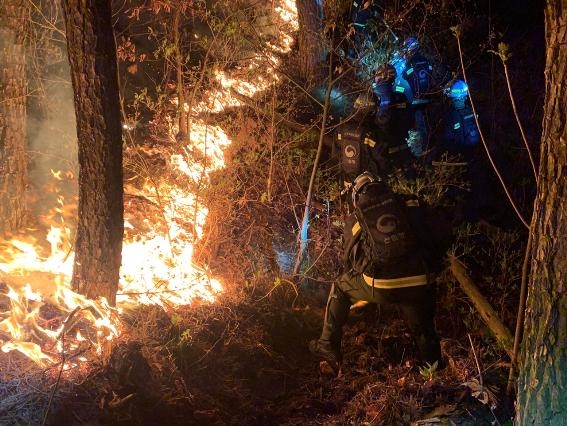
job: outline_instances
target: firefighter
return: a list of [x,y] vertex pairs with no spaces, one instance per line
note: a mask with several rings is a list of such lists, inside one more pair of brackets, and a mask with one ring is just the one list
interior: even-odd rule
[[475,117],[469,102],[468,86],[464,81],[457,79],[447,86],[444,92],[448,99],[450,100],[451,108],[445,128],[445,145],[448,151],[463,154],[465,158],[471,158],[473,148],[480,143],[480,134],[477,126]]
[[412,110],[405,97],[400,93],[394,90],[396,83],[396,68],[390,63],[385,63],[378,67],[374,74],[373,90],[378,101],[375,117],[376,131],[376,141],[383,146],[381,151],[384,158],[381,169],[388,173],[405,167],[413,158],[406,140],[413,123]]
[[[420,217],[419,212],[412,213],[404,211],[418,207],[411,203],[395,203],[391,202],[395,197],[383,178],[366,172],[356,178],[352,191],[352,201],[354,208],[359,203],[367,203],[369,195],[381,197],[372,209],[386,209],[394,205],[401,207],[382,212],[377,227],[382,228],[384,233],[393,233],[386,238],[396,243],[388,252],[397,254],[389,256],[384,254],[381,259],[369,259],[369,254],[364,245],[366,240],[363,234],[367,228],[360,225],[361,219],[357,210],[346,218],[344,232],[344,249],[345,269],[333,285],[329,294],[321,334],[318,339],[310,341],[309,346],[311,353],[331,368],[334,374],[338,374],[342,358],[342,330],[347,321],[351,306],[360,301],[381,304],[391,304],[399,306],[403,312],[420,352],[423,362],[443,368],[445,364],[441,354],[440,341],[434,326],[435,306],[435,287],[430,277],[431,269],[436,269],[427,259],[427,253],[431,256],[433,251],[425,247],[431,244],[430,236],[422,237],[425,227],[418,223]],[[396,233],[396,228],[406,214],[411,228],[399,227],[405,231]],[[410,242],[421,240],[423,245],[415,245]]]
[[382,159],[381,146],[378,144],[374,135],[374,127],[373,118],[376,105],[376,100],[373,94],[364,92],[357,97],[354,103],[354,116],[348,121],[338,126],[335,132],[335,143],[339,151],[339,160],[342,179],[345,190],[348,190],[357,176],[365,170],[376,172],[385,165],[381,163]]
[[466,168],[466,177],[470,185],[469,190],[464,193],[462,203],[457,206],[457,214],[463,221],[476,222],[479,218],[479,214],[487,204],[487,187],[491,185],[487,183],[486,165],[483,160],[484,156],[479,155],[480,135],[474,113],[470,104],[468,84],[457,78],[445,87],[444,93],[450,102],[450,109],[444,120],[443,131],[436,157],[439,158],[443,153],[448,153],[450,157],[456,157]]

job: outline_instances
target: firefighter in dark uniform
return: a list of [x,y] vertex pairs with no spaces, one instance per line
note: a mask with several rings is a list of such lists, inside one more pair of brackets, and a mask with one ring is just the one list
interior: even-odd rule
[[395,170],[404,168],[413,158],[406,140],[413,121],[411,109],[404,96],[394,90],[396,75],[396,71],[393,65],[387,63],[380,66],[375,72],[373,86],[373,90],[378,101],[375,117],[376,131],[376,141],[382,146],[381,151],[383,158],[381,169],[389,173]]
[[351,120],[341,124],[337,128],[334,135],[334,142],[339,151],[339,161],[344,190],[348,190],[356,177],[366,170],[376,173],[384,166],[381,150],[381,145],[377,143],[375,134],[374,113],[376,106],[376,100],[373,94],[365,92],[359,95],[354,103],[354,107],[355,113]]
[[419,41],[413,37],[409,37],[404,41],[403,48],[404,56],[406,59],[406,65],[402,73],[403,80],[407,82],[409,89],[405,94],[413,113],[413,127],[420,135],[422,143],[422,150],[429,149],[429,128],[427,108],[430,101],[431,92],[434,86],[433,70],[433,66],[429,59],[421,52]]
[[379,147],[374,139],[368,127],[363,123],[349,123],[339,126],[335,136],[337,145],[340,151],[340,162],[343,184],[345,188],[350,188],[354,180],[362,171],[366,170],[378,172],[381,159],[381,154],[377,151]]
[[356,0],[352,2],[351,13],[352,24],[355,32],[361,40],[367,40],[374,41],[377,22],[381,20],[381,13],[379,7],[378,2],[374,0]]
[[[423,250],[417,247],[408,255],[391,264],[386,264],[379,270],[367,270],[368,260],[364,256],[359,246],[361,228],[355,215],[350,215],[345,222],[344,236],[345,258],[345,270],[332,286],[327,303],[321,335],[319,339],[310,341],[309,348],[313,355],[326,362],[337,374],[342,360],[341,345],[343,327],[346,323],[351,305],[359,301],[381,304],[385,303],[399,306],[405,315],[410,330],[415,339],[423,361],[433,365],[436,361],[439,369],[444,367],[444,362],[441,354],[440,343],[434,324],[435,308],[435,289],[430,277],[428,263]],[[384,192],[391,192],[384,180],[368,173],[364,173],[355,180],[352,192],[353,204],[356,205],[357,200],[365,191],[368,185],[381,185]],[[416,217],[410,216],[410,221],[415,221]]]
[[450,110],[444,120],[444,131],[441,136],[439,146],[435,155],[438,159],[445,153],[456,157],[466,168],[466,175],[470,185],[470,190],[464,193],[462,205],[458,206],[457,213],[464,221],[477,222],[480,212],[488,204],[487,189],[490,185],[487,180],[486,167],[479,152],[480,145],[480,134],[473,110],[470,104],[468,86],[464,81],[457,79],[446,86],[444,92],[450,102]]
[[462,154],[465,160],[469,160],[473,156],[473,152],[480,141],[480,134],[478,129],[473,111],[468,101],[468,87],[464,81],[460,80],[454,80],[444,91],[451,103],[451,109],[448,115],[445,126],[445,133],[443,139],[443,146],[445,150],[452,154]]

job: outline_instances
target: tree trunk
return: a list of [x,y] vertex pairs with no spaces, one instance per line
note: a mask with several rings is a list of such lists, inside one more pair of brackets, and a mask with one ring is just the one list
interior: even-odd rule
[[567,341],[567,139],[567,87],[565,83],[567,76],[567,25],[567,4],[561,0],[548,0],[546,8],[546,93],[538,187],[532,222],[534,229],[531,274],[529,283],[518,389],[518,407],[516,421],[517,425],[567,425]]
[[73,289],[91,298],[103,296],[114,306],[118,286],[123,234],[122,144],[116,54],[116,50],[111,21],[111,1],[87,0],[63,0],[68,53],[70,63],[77,125],[79,173],[79,196],[78,219],[73,278]]
[[27,181],[26,140],[26,60],[24,44],[26,25],[28,21],[27,3],[20,0],[1,0],[0,5],[0,179],[0,236],[6,236],[8,232],[13,232],[22,226],[26,215],[25,192]]
[[317,0],[296,0],[296,4],[298,15],[299,32],[298,35],[298,45],[299,51],[298,55],[300,76],[307,82],[311,82],[318,79],[318,68],[319,64],[325,57],[325,47],[322,39],[323,33],[323,23],[322,10]]

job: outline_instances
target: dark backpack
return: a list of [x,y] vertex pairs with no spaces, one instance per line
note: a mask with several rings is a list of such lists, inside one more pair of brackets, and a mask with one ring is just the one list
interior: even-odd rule
[[336,138],[340,152],[340,165],[343,176],[346,181],[352,181],[363,171],[374,167],[372,163],[371,151],[377,149],[376,142],[368,137],[363,126],[344,126],[336,133]]
[[353,238],[361,249],[364,260],[361,264],[357,261],[359,272],[372,272],[396,261],[410,253],[416,244],[406,213],[403,201],[399,199],[397,195],[388,190],[383,183],[368,183],[363,193],[358,196],[354,213],[361,230],[354,229]]

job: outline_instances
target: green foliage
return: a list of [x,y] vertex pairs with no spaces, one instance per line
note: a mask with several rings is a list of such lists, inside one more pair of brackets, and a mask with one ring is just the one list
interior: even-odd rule
[[438,373],[438,361],[436,361],[432,364],[426,363],[426,365],[421,367],[419,367],[419,372],[422,377],[426,380],[428,381],[432,381],[437,377]]
[[490,50],[487,52],[492,53],[496,55],[500,58],[503,63],[505,63],[511,58],[512,54],[509,49],[509,45],[501,41],[498,45],[498,51]]
[[174,312],[172,312],[170,319],[173,325],[176,326],[180,324],[182,320],[182,318],[178,313]]
[[519,281],[522,262],[524,244],[519,231],[515,230],[508,231],[500,228],[477,223],[465,223],[456,230],[455,242],[451,249],[453,255],[465,259],[468,264],[477,266],[482,275],[484,281],[502,289]]
[[180,336],[179,343],[180,345],[189,344],[192,340],[192,334],[190,330],[188,329],[187,329],[183,331]]
[[177,53],[176,45],[166,39],[162,39],[157,49],[154,53],[154,57],[158,60],[161,56],[166,59],[171,60],[175,57],[176,51]]
[[470,183],[466,177],[466,163],[462,163],[462,157],[458,156],[451,156],[444,154],[439,161],[433,162],[432,166],[425,166],[421,164],[416,164],[415,177],[409,177],[405,174],[398,174],[391,176],[389,182],[393,190],[398,193],[412,195],[417,197],[432,206],[449,206],[457,204],[465,193],[470,190]]
[[[450,250],[452,255],[458,258],[467,266],[467,272],[484,297],[488,300],[495,311],[500,321],[510,329],[514,329],[516,319],[518,294],[521,278],[521,273],[525,243],[524,238],[519,231],[506,230],[483,223],[467,223],[462,225],[455,230],[455,241]],[[447,314],[458,320],[454,326],[462,325],[466,331],[472,331],[482,339],[483,344],[481,352],[484,359],[491,360],[498,360],[502,355],[502,344],[495,339],[489,329],[483,322],[480,316],[456,284],[450,281],[446,292],[443,296],[442,306],[451,311]]]
[[332,201],[338,200],[341,196],[342,184],[336,177],[336,173],[332,170],[328,169],[319,169],[316,176],[317,182],[317,197],[323,200]]
[[150,94],[147,87],[142,88],[142,89],[134,94],[131,106],[133,109],[137,110],[141,107],[147,108],[150,111],[154,112],[158,112],[162,108],[167,97],[163,90],[161,85],[156,85],[154,88],[154,95]]
[[282,174],[288,173],[291,176],[303,177],[303,180],[307,180],[309,176],[309,171],[313,164],[315,157],[315,151],[299,147],[294,147],[285,152],[282,152],[282,157],[279,164],[284,168],[281,170]]

